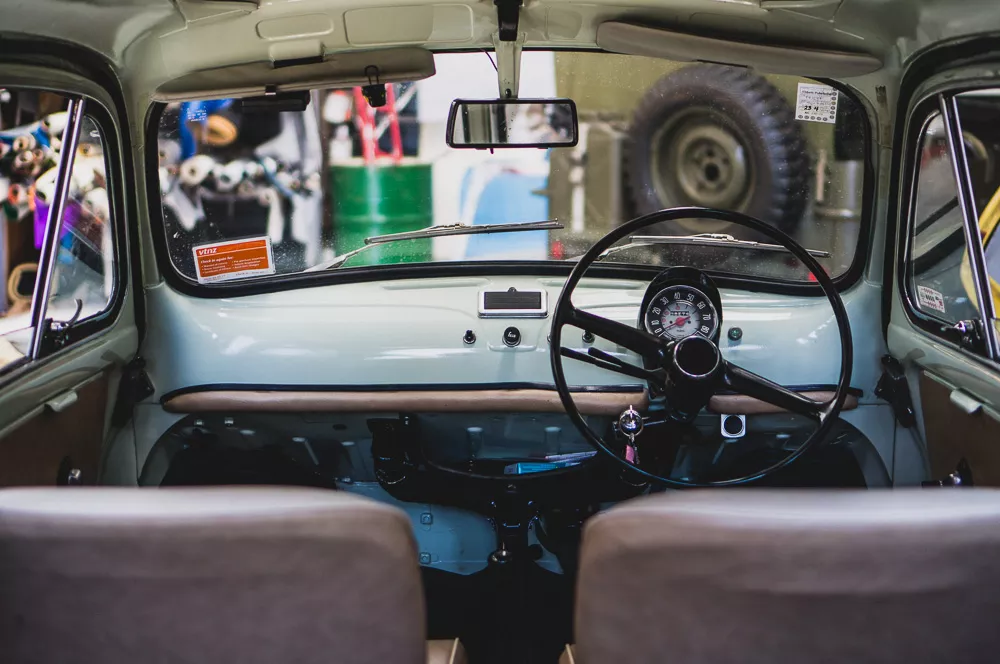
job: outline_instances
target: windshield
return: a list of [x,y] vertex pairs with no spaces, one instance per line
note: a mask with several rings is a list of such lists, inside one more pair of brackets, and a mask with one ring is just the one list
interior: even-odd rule
[[[611,229],[633,217],[668,207],[694,205],[744,211],[789,233],[814,253],[832,276],[842,275],[852,263],[859,240],[865,172],[865,115],[851,98],[826,85],[795,76],[760,76],[746,69],[592,52],[527,51],[522,55],[519,97],[573,99],[580,119],[576,146],[485,150],[452,148],[445,142],[449,110],[453,99],[495,99],[498,84],[491,53],[473,52],[435,55],[436,75],[421,82],[388,86],[386,105],[372,110],[360,90],[314,90],[306,111],[245,111],[231,99],[166,105],[159,124],[159,177],[167,245],[174,268],[186,278],[206,284],[273,278],[313,270],[345,271],[375,265],[485,261],[572,261]],[[605,264],[686,265],[745,276],[804,281],[810,276],[790,254],[719,243],[637,242],[604,258]],[[545,231],[456,233],[378,243],[358,253],[367,238],[415,231],[431,226],[475,226],[554,221]],[[710,233],[766,243],[773,240],[725,222],[692,219],[643,229],[642,234],[678,237]],[[550,131],[566,119],[540,115],[525,122],[523,132]]]

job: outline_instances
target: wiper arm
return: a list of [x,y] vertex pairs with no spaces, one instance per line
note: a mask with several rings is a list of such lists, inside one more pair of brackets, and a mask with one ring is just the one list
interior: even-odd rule
[[326,270],[339,267],[355,256],[377,245],[407,240],[449,236],[484,234],[514,232],[564,229],[564,224],[556,220],[543,221],[474,225],[458,223],[447,225],[432,226],[419,230],[368,237],[364,239],[364,245],[354,250],[345,253],[331,260],[308,269],[305,272]]
[[[765,251],[790,253],[786,247],[778,244],[773,244],[737,239],[731,235],[725,234],[710,233],[685,236],[630,236],[627,244],[611,247],[600,254],[595,260],[600,261],[613,254],[630,249],[640,247],[662,245],[684,245],[714,247],[727,247]],[[805,249],[813,257],[827,258],[831,256],[830,252],[821,250]],[[579,260],[578,256],[568,260]]]

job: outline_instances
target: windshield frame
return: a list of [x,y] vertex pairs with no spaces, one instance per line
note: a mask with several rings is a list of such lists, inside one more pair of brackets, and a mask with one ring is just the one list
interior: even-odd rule
[[[168,104],[154,101],[148,105],[145,122],[146,152],[145,156],[147,205],[154,253],[159,272],[169,286],[184,295],[208,299],[237,297],[338,284],[421,278],[522,275],[536,275],[540,277],[567,277],[575,263],[559,260],[494,260],[423,262],[344,267],[331,270],[262,276],[225,282],[202,284],[182,274],[173,264],[167,243],[158,173],[159,165],[157,137],[161,118]],[[824,78],[810,78],[816,82],[831,86],[847,96],[863,111],[864,154],[861,214],[857,243],[851,264],[846,271],[832,279],[839,293],[846,291],[858,282],[868,265],[871,254],[876,180],[876,173],[873,156],[873,106],[854,89],[837,80]],[[752,290],[778,294],[823,297],[823,292],[815,282],[797,282],[703,268],[721,288]],[[617,263],[591,266],[591,276],[615,279],[649,280],[664,270],[663,266]],[[532,47],[524,51],[575,52],[605,53],[599,49]],[[483,53],[482,49],[456,49],[438,53]]]

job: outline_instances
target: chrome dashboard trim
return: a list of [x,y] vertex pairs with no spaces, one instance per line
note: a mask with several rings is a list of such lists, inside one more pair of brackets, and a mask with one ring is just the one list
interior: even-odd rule
[[478,314],[480,318],[502,318],[543,319],[548,317],[547,300],[547,291],[543,289],[519,290],[516,293],[525,294],[539,294],[541,299],[539,308],[515,309],[487,309],[485,301],[487,293],[506,293],[510,291],[484,289],[479,292],[478,301]]

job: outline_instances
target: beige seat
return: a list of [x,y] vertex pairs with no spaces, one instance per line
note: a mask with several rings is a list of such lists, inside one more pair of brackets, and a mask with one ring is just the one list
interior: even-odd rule
[[1000,662],[1000,491],[971,489],[885,491],[698,491],[663,494],[626,503],[592,519],[586,526],[582,546],[575,618],[576,643],[562,659],[582,664],[798,663],[879,664],[934,662]]
[[0,490],[0,662],[81,662],[107,664],[150,662],[305,664],[444,664],[465,660],[458,641],[425,642],[425,611],[414,540],[408,518],[397,509],[339,492],[306,489],[240,488],[176,489],[80,488]]

